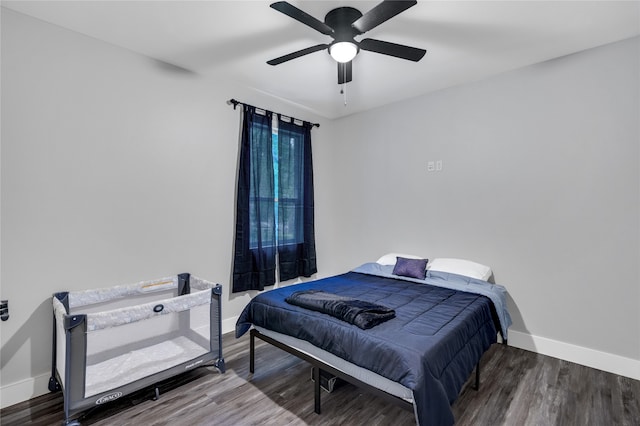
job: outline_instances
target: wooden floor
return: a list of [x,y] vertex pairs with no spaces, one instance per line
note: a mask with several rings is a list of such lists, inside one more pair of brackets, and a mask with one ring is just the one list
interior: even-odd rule
[[[161,397],[156,401],[151,400],[152,390],[142,391],[91,411],[81,419],[82,425],[136,426],[165,425],[414,425],[414,413],[370,396],[345,383],[330,394],[322,392],[322,415],[313,413],[313,394],[309,365],[282,351],[258,340],[256,346],[256,372],[252,376],[248,371],[248,333],[240,339],[225,334],[223,345],[227,370],[224,375],[209,367],[198,368],[160,385]],[[495,344],[482,358],[481,390],[475,391],[469,379],[453,407],[457,425],[548,425],[577,426],[640,425],[640,381],[633,380],[511,347]],[[1,425],[61,425],[64,419],[62,394],[58,393],[41,396],[0,411]]]

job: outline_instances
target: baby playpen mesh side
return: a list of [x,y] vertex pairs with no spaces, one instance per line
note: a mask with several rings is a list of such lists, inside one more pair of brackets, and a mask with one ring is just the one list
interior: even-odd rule
[[221,345],[220,302],[221,286],[186,274],[129,285],[85,291],[57,293],[53,297],[54,327],[53,368],[50,390],[62,389],[64,396],[65,414],[67,421],[73,415],[91,406],[105,403],[179,373],[212,361],[220,371],[224,371]]

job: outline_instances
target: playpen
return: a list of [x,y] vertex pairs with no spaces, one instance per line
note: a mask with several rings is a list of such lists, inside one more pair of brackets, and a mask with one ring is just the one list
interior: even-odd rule
[[[212,364],[221,372],[225,370],[222,348],[221,319],[221,286],[185,273],[176,276],[133,284],[99,289],[56,293],[53,298],[53,332],[52,375],[49,385],[51,391],[62,390],[64,399],[65,424],[79,424],[72,417],[89,408],[106,403],[196,367]],[[159,392],[156,386],[156,398]]]

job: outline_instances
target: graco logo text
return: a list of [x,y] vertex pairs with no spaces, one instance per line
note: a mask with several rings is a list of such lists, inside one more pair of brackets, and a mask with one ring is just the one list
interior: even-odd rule
[[122,396],[122,392],[117,392],[112,394],[106,395],[100,398],[96,401],[96,405],[100,405],[117,399]]

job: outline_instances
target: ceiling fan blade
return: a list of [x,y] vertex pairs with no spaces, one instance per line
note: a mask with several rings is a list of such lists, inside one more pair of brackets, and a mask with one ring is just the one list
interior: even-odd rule
[[280,1],[271,4],[270,7],[302,23],[324,34],[329,35],[333,34],[333,29],[321,21],[285,1]]
[[354,22],[352,25],[360,34],[364,33],[372,29],[418,3],[415,1],[403,1],[387,0],[383,1]]
[[348,82],[352,81],[352,60],[346,63],[342,63],[338,62],[338,84],[348,83]]
[[327,48],[330,44],[319,44],[314,46],[294,52],[268,61],[267,60],[267,64],[272,65],[277,65],[290,60],[295,59],[302,56]]
[[426,53],[426,50],[398,44],[367,38],[359,42],[359,45],[361,49],[377,53],[383,54],[417,62],[423,58]]

